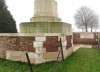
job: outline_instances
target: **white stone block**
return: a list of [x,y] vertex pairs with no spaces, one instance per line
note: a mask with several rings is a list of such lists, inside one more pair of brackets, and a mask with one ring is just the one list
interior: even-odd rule
[[67,41],[62,41],[62,46],[67,46]]
[[33,60],[34,56],[32,52],[28,52],[29,58],[32,58]]
[[43,42],[33,42],[34,48],[43,48]]
[[35,53],[34,52],[33,56],[36,60],[38,57],[39,56]]
[[[62,47],[63,51],[66,51],[66,46],[64,46]],[[57,48],[59,49],[60,52],[61,47]]]
[[44,36],[61,36],[61,33],[44,33]]
[[61,40],[64,41],[66,41],[66,36],[61,36]]
[[73,48],[70,48],[66,50],[65,55],[67,57],[73,52]]
[[35,37],[35,40],[38,41],[46,41],[46,37]]
[[93,39],[94,38],[94,34],[92,33],[80,33],[80,38],[88,38]]
[[63,52],[66,51],[66,46],[61,47],[63,48]]
[[34,53],[33,56],[35,59],[42,59],[43,57],[43,55],[42,54]]
[[44,62],[44,60],[42,59],[36,59],[36,64],[39,64]]
[[71,39],[71,43],[73,44],[73,39]]
[[43,53],[43,48],[36,48],[35,51],[36,49],[36,53]]
[[8,49],[6,52],[6,59],[10,59],[10,51]]

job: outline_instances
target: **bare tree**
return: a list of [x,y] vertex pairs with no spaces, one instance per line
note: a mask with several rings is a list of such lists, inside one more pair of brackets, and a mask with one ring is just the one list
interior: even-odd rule
[[91,28],[91,32],[93,28],[98,27],[98,20],[99,22],[98,17],[94,12],[94,11],[89,8],[88,8],[85,6],[84,6],[80,8],[79,9],[75,15],[74,17],[75,19],[75,24],[77,27],[78,28],[83,29],[81,30],[85,29],[86,32],[88,32],[88,28]]
[[90,25],[91,31],[91,33],[94,28],[95,30],[99,28],[99,24],[98,26],[99,22],[99,19],[97,15],[95,14],[94,14],[90,21]]

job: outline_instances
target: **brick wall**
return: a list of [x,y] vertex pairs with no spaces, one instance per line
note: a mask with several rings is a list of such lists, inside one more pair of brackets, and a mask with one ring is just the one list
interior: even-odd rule
[[36,63],[41,63],[45,61],[49,61],[56,60],[56,58],[57,58],[60,47],[60,38],[58,37],[61,37],[62,43],[64,54],[65,57],[70,53],[72,52],[72,36],[71,34],[63,36],[62,36],[59,34],[52,34],[54,35],[50,34],[39,35],[37,34],[38,35],[23,36],[25,35],[21,36],[17,36],[16,34],[12,36],[10,35],[11,36],[7,35],[9,36],[4,35],[0,36],[0,57],[3,58],[4,58],[16,61],[25,61],[24,58],[25,60],[25,55],[21,57],[20,55],[23,53],[24,55],[25,51],[29,51],[30,52],[30,56],[32,56],[33,54],[34,57],[35,58],[30,60],[35,60]]
[[4,57],[5,59],[6,53],[5,55],[6,50],[10,50],[21,51],[26,51],[26,50],[31,52],[35,52],[35,49],[33,47],[33,41],[35,41],[35,37],[21,36],[0,36],[0,57]]
[[[77,33],[73,33],[73,43],[76,44],[95,44],[96,42],[96,41],[97,35],[96,37],[97,33]],[[88,37],[88,35],[86,34],[93,34],[93,39],[92,37]],[[87,37],[81,38],[81,34],[87,35],[85,36]]]

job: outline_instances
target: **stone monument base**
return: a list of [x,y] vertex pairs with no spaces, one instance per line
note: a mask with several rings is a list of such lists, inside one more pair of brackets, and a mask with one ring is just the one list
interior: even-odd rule
[[67,23],[61,22],[24,22],[20,24],[20,33],[65,33],[66,35],[67,32],[71,32],[71,25]]
[[36,16],[38,17],[33,17],[29,20],[32,22],[61,22],[61,19],[57,17],[49,16]]

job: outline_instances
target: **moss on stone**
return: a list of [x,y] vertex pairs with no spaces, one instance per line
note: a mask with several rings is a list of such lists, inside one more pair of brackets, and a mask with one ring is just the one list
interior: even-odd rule
[[71,32],[71,25],[67,23],[61,22],[23,22],[25,23],[21,23],[20,26],[20,32],[23,33],[64,33]]

